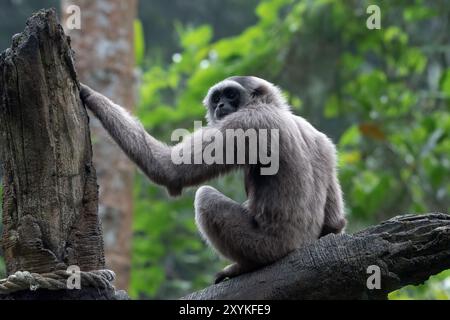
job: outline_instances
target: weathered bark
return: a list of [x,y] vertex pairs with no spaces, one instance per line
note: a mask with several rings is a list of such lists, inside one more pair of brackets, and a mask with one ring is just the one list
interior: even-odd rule
[[92,163],[92,154],[87,113],[79,97],[79,85],[73,64],[70,46],[62,28],[58,23],[55,10],[39,12],[29,19],[25,31],[13,37],[13,46],[0,55],[0,155],[4,170],[3,221],[4,228],[2,245],[8,274],[23,271],[45,273],[75,265],[86,271],[104,269],[104,256],[102,234],[98,217],[98,189],[95,170]]
[[[81,10],[81,30],[66,30],[73,40],[72,44],[76,54],[75,60],[78,73],[81,81],[89,85],[131,111],[135,103],[135,80],[134,29],[133,25],[137,10],[137,0],[72,0],[68,1],[62,0],[62,11],[67,15],[66,9],[70,5],[78,5]],[[97,170],[100,188],[99,211],[103,226],[106,262],[107,266],[116,272],[118,279],[116,284],[118,288],[128,289],[130,279],[133,199],[132,195],[134,167],[122,151],[116,145],[102,127],[99,121],[93,117],[91,124],[94,140],[94,164]]]
[[[352,235],[331,235],[323,238],[311,245],[295,252],[284,259],[259,271],[239,277],[190,295],[184,298],[188,300],[239,300],[323,299],[386,299],[388,293],[408,285],[416,285],[424,282],[431,276],[450,268],[450,216],[445,214],[432,214],[420,216],[415,215],[401,216]],[[381,268],[381,290],[369,290],[367,286],[368,274],[368,267],[374,265]]]

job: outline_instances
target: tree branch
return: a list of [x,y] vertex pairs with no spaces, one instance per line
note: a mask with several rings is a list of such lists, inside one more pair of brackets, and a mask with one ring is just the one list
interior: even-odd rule
[[[332,235],[325,237],[306,247],[298,250],[280,261],[256,272],[242,276],[208,288],[183,298],[187,300],[220,300],[235,299],[240,300],[253,299],[270,300],[293,299],[386,299],[388,294],[407,285],[419,285],[431,276],[450,268],[450,215],[436,213],[427,215],[414,215],[400,216],[352,235]],[[367,272],[368,266],[377,265],[381,270],[381,290],[371,290],[367,289],[367,280],[372,274]]]

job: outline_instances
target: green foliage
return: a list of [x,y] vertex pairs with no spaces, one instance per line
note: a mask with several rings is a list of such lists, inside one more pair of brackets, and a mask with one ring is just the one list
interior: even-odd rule
[[149,58],[148,64],[153,66],[155,61],[162,61],[166,62],[170,61],[172,53],[180,49],[180,42],[176,32],[173,31],[174,23],[195,28],[205,24],[210,25],[214,31],[215,39],[218,39],[238,34],[248,26],[253,25],[256,20],[254,9],[259,0],[187,0],[153,0],[151,1],[139,1],[139,15],[145,31],[145,40],[148,50],[147,54]]
[[136,63],[137,65],[141,65],[143,63],[145,55],[145,45],[144,32],[142,24],[140,20],[135,20],[134,23],[134,34],[135,40],[134,38],[135,49],[134,47]]
[[429,281],[425,285],[415,286],[409,286],[402,289],[394,292],[389,295],[389,299],[394,300],[412,300],[416,299],[425,300],[450,300],[450,269],[449,271],[445,271],[438,275],[431,277]]
[[[296,114],[304,116],[338,143],[340,158],[340,179],[345,193],[351,231],[402,213],[448,212],[450,204],[450,162],[448,158],[450,151],[450,73],[445,36],[446,17],[450,12],[450,8],[441,4],[419,1],[386,1],[381,4],[383,30],[369,31],[365,26],[368,1],[262,0],[256,11],[258,21],[239,35],[215,40],[213,28],[206,25],[194,28],[177,25],[181,48],[169,66],[155,65],[145,72],[141,89],[140,119],[153,134],[167,142],[174,128],[192,128],[194,120],[201,119],[206,114],[201,102],[210,85],[231,75],[250,74],[265,78],[282,86]],[[136,188],[136,237],[134,254],[132,295],[136,296],[165,297],[174,298],[208,283],[221,264],[200,240],[193,222],[193,192],[189,192],[181,199],[169,201],[162,190],[140,179]],[[449,274],[444,273],[425,286],[416,289],[408,288],[394,294],[390,298],[419,297],[443,297],[437,288]],[[241,178],[237,175],[217,180],[220,190],[233,198],[242,200],[244,196]],[[440,32],[430,34],[427,30],[431,20]]]

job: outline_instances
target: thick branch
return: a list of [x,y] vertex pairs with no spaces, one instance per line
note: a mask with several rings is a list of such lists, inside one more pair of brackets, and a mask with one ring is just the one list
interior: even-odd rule
[[[266,300],[291,299],[385,299],[389,293],[407,285],[416,285],[424,282],[431,276],[450,268],[450,216],[442,214],[400,216],[352,235],[331,235],[323,238],[311,245],[297,251],[280,261],[259,271],[239,277],[190,295],[183,299],[191,300],[261,299]],[[367,289],[367,279],[373,273],[367,274],[367,268],[373,265],[379,266],[381,270],[381,290],[371,290]]]

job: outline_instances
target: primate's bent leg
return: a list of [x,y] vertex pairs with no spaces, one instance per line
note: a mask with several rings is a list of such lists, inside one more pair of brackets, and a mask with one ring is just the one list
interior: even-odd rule
[[279,244],[277,238],[265,233],[260,229],[247,208],[236,202],[228,198],[213,188],[209,187],[202,187],[197,191],[195,202],[196,218],[196,222],[201,233],[211,246],[217,250],[220,254],[237,263],[229,267],[219,274],[217,280],[222,280],[227,277],[231,277],[251,271],[257,268],[272,262],[287,254]]

